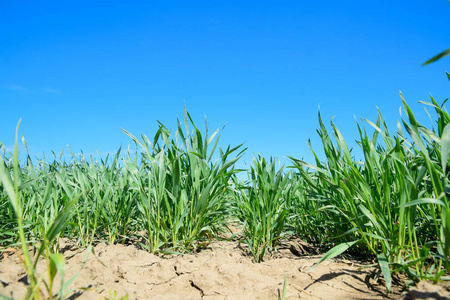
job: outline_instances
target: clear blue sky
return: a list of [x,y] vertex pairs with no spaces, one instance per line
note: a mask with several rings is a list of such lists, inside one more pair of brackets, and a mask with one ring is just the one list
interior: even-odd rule
[[421,119],[430,124],[422,107],[417,101],[428,100],[430,92],[439,103],[450,96],[450,85],[444,71],[450,71],[450,57],[445,58],[429,66],[420,67],[425,60],[450,47],[450,2],[443,0],[416,1],[120,1],[22,1],[2,0],[0,5],[0,139],[10,150],[18,120],[22,118],[20,133],[25,136],[32,155],[40,157],[51,150],[58,152],[69,145],[74,152],[116,152],[120,145],[127,147],[131,140],[120,129],[125,128],[136,135],[143,133],[153,137],[159,121],[174,129],[177,117],[183,118],[184,104],[201,129],[206,115],[211,132],[225,124],[221,146],[244,143],[248,149],[245,161],[249,162],[253,153],[282,158],[292,156],[310,161],[312,157],[306,144],[310,137],[317,151],[321,146],[316,134],[318,106],[327,125],[332,117],[349,142],[357,137],[355,116],[375,120],[378,106],[394,131],[401,103],[399,95],[400,89]]

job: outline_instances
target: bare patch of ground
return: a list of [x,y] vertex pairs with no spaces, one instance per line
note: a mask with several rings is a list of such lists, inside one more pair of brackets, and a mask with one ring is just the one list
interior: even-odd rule
[[[127,295],[131,299],[278,299],[282,292],[286,275],[286,295],[288,299],[386,299],[385,288],[382,282],[375,282],[376,268],[365,268],[357,260],[335,259],[324,262],[311,272],[307,271],[320,259],[319,255],[303,256],[308,253],[308,245],[297,239],[281,245],[278,255],[261,263],[254,263],[237,242],[227,241],[213,242],[209,248],[198,253],[175,256],[156,256],[133,246],[97,244],[94,249],[94,254],[89,254],[84,268],[79,271],[86,255],[67,245],[62,247],[66,261],[66,280],[79,272],[77,277],[70,286],[70,299],[107,299],[115,291],[118,298]],[[0,294],[17,299],[22,299],[26,292],[26,274],[18,256],[14,254],[0,261]],[[388,298],[421,299],[450,299],[450,293],[447,287],[423,283],[407,294],[402,295],[403,286],[396,284]],[[41,262],[38,269],[44,274],[45,262]]]

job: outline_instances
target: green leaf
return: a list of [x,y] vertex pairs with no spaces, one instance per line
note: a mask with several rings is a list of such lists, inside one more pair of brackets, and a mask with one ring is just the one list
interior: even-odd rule
[[381,253],[377,255],[378,263],[381,269],[383,275],[386,282],[386,286],[389,292],[391,291],[392,283],[391,274],[388,261],[384,253]]
[[144,146],[136,137],[126,130],[122,128],[122,131],[126,134],[133,139],[134,142],[140,145],[144,150],[145,147]]
[[450,48],[446,50],[445,50],[442,52],[431,58],[421,65],[424,66],[430,64],[448,55],[450,55]]
[[53,253],[51,254],[50,255],[50,269],[51,277],[52,281],[53,279],[58,271],[59,272],[62,279],[64,275],[65,265],[65,261],[64,256],[60,253]]
[[441,161],[443,168],[443,173],[446,174],[446,170],[448,157],[450,149],[450,124],[447,124],[444,128],[441,139],[441,157],[442,155]]
[[450,210],[447,206],[443,211],[443,216],[444,222],[443,226],[444,236],[445,237],[444,242],[444,256],[447,262],[446,267],[448,272],[450,272],[450,263],[449,259],[450,253]]
[[59,275],[61,279],[61,287],[57,294],[58,296],[59,294],[59,299],[62,300],[64,299],[64,286],[65,266],[65,261],[64,256],[60,253],[52,253],[51,255],[50,253],[51,266],[52,272],[55,268],[56,269],[55,274],[52,274],[52,276],[51,280],[53,281],[56,271],[59,272]]
[[55,237],[59,234],[66,225],[69,220],[69,218],[73,211],[73,207],[76,203],[80,197],[82,195],[78,195],[66,205],[62,211],[58,214],[55,220],[49,229],[46,234],[47,241],[49,242],[53,241]]
[[317,263],[313,265],[309,271],[310,272],[314,270],[319,264],[325,261],[335,257],[343,253],[344,252],[356,243],[360,241],[360,240],[355,241],[342,243],[336,246],[331,249],[321,257],[321,258]]
[[18,216],[19,212],[18,201],[17,196],[14,190],[14,188],[9,171],[2,157],[0,155],[0,181],[3,185],[10,200],[10,202],[17,216]]
[[409,202],[403,205],[400,205],[399,208],[404,207],[408,207],[416,205],[425,204],[437,204],[443,206],[445,206],[445,203],[442,201],[438,199],[428,198],[420,198],[422,199],[417,199]]

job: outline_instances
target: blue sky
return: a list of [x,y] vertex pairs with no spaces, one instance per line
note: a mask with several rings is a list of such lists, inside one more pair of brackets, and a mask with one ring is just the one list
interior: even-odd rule
[[449,83],[444,71],[449,71],[450,58],[445,58],[429,66],[420,67],[425,60],[450,47],[450,2],[443,0],[420,1],[69,1],[0,1],[0,140],[8,147],[12,146],[17,122],[22,117],[20,133],[25,136],[32,155],[40,157],[51,150],[59,152],[69,145],[74,152],[99,153],[116,152],[120,145],[126,148],[131,140],[120,129],[125,129],[136,135],[143,133],[153,137],[157,129],[157,120],[174,129],[177,117],[182,118],[185,105],[201,129],[207,116],[210,132],[225,125],[221,146],[236,145],[244,142],[248,150],[244,160],[249,162],[254,153],[281,158],[291,156],[312,161],[307,142],[311,138],[315,150],[321,147],[316,133],[318,106],[327,125],[332,118],[350,143],[357,137],[356,118],[376,119],[378,106],[394,132],[401,102],[399,95],[400,90],[424,124],[430,124],[423,109],[416,101],[428,100],[430,92],[439,103],[449,96]]

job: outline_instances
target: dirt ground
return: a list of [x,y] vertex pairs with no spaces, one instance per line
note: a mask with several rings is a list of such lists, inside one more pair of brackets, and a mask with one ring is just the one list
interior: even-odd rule
[[[405,293],[403,285],[397,282],[388,298],[383,282],[375,282],[376,268],[366,268],[356,260],[338,258],[323,263],[312,271],[308,272],[312,265],[319,260],[320,256],[307,256],[307,245],[299,239],[282,244],[278,255],[261,263],[253,263],[251,259],[237,242],[227,241],[213,242],[207,249],[195,254],[189,254],[177,256],[157,256],[132,246],[98,244],[88,256],[85,266],[81,269],[86,254],[67,243],[60,244],[66,260],[66,281],[79,272],[65,294],[72,299],[116,299],[128,295],[128,299],[275,299],[282,295],[284,282],[286,282],[286,299],[450,299],[450,291],[448,285],[434,285],[425,282]],[[0,294],[15,299],[23,299],[26,291],[27,276],[17,254],[13,254],[0,260]],[[46,262],[40,262],[38,269],[43,273]],[[58,291],[59,282],[53,291]]]

